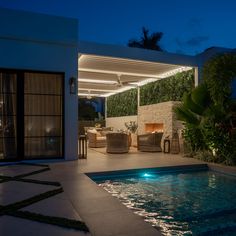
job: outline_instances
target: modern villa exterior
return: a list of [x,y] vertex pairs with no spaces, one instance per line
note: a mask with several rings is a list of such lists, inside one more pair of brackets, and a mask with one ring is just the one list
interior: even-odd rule
[[[0,105],[0,159],[5,161],[18,159],[61,158],[68,160],[76,160],[78,156],[78,94],[83,95],[90,93],[106,97],[110,94],[119,92],[121,88],[117,84],[117,77],[122,79],[123,86],[131,80],[141,84],[151,78],[163,79],[168,75],[191,68],[195,69],[195,85],[197,86],[201,79],[202,65],[214,54],[232,50],[221,48],[212,48],[196,56],[191,56],[116,46],[85,42],[78,40],[79,30],[77,19],[68,18],[6,9],[0,9]],[[101,80],[99,84],[94,83],[94,80]]]

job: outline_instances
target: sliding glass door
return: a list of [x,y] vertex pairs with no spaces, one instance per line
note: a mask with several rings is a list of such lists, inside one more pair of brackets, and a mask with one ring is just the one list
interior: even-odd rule
[[0,70],[0,159],[8,160],[11,159],[26,159],[63,157],[63,80],[64,76],[60,73],[41,73],[18,71],[12,72]]
[[56,156],[58,157],[62,156],[62,81],[63,77],[59,74],[31,73],[25,73],[24,80],[24,147],[25,157],[29,158],[42,157],[52,157]]

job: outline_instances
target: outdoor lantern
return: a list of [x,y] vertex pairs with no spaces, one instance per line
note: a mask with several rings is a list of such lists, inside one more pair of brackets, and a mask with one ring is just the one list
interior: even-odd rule
[[69,80],[70,90],[70,94],[76,94],[76,78],[75,77],[71,77]]
[[178,154],[180,151],[179,137],[177,131],[174,131],[173,136],[171,142],[171,153],[174,154]]
[[164,153],[170,153],[170,141],[169,136],[165,138],[164,141]]

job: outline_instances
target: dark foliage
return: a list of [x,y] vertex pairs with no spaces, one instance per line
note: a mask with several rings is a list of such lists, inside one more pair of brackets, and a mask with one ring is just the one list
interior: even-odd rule
[[154,50],[158,51],[162,51],[164,50],[160,47],[159,42],[161,39],[163,35],[163,33],[161,32],[155,32],[151,34],[149,34],[149,30],[144,27],[142,29],[142,35],[140,39],[139,40],[133,39],[129,40],[128,45],[130,47],[140,48]]

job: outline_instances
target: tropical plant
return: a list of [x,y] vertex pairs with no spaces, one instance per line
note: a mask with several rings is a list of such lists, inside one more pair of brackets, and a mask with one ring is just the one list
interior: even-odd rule
[[125,122],[125,125],[128,131],[132,133],[135,133],[138,127],[138,126],[136,122],[137,121],[128,121],[130,122]]
[[209,94],[205,85],[201,84],[190,92],[186,93],[183,98],[183,102],[175,108],[175,112],[179,120],[182,120],[185,124],[185,129],[183,133],[186,142],[190,144],[192,151],[197,151],[206,149],[206,143],[205,145],[203,134],[201,130],[201,126],[204,122],[210,108],[211,101],[209,97]]
[[236,54],[234,53],[225,53],[217,56],[209,60],[205,65],[203,69],[203,79],[207,86],[214,103],[223,106],[228,106],[230,102],[231,98],[232,88],[232,81],[236,79]]
[[[182,104],[175,108],[175,111],[179,120],[182,120],[185,124],[185,128],[183,133],[185,140],[191,147],[191,151],[195,152],[199,156],[204,156],[205,159],[228,164],[236,164],[236,136],[234,131],[233,133],[235,114],[235,102],[231,99],[232,81],[236,74],[236,56],[223,54],[212,59],[204,66],[204,82],[190,92],[184,95]],[[206,159],[206,153],[211,153],[210,157]],[[219,70],[219,66],[222,70],[226,69],[225,73]],[[226,60],[230,60],[227,66]],[[220,61],[224,64],[221,66]]]
[[147,49],[159,51],[163,51],[163,50],[159,44],[159,42],[161,39],[163,35],[163,33],[161,32],[155,32],[151,34],[149,34],[149,30],[144,27],[142,29],[142,35],[140,39],[139,40],[133,39],[129,40],[128,45],[129,47],[133,47]]

